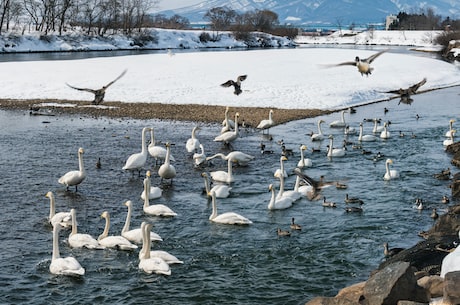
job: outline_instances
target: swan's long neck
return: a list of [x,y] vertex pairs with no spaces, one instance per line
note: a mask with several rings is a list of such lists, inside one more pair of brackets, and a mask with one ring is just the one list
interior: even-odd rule
[[144,208],[148,207],[149,206],[149,202],[150,184],[150,178],[148,175],[144,180]]
[[105,218],[106,221],[105,226],[103,233],[99,236],[99,240],[100,239],[107,237],[109,232],[110,224],[110,216],[108,215],[106,215]]
[[278,192],[277,197],[280,198],[283,196],[284,190],[284,176],[282,173],[279,177],[280,183],[279,191]]
[[150,258],[151,238],[150,233],[152,226],[152,224],[147,224],[145,225],[144,234],[144,238],[146,247],[144,251],[144,259],[150,259]]
[[303,164],[304,162],[304,151],[301,147],[300,151],[301,157],[300,161],[301,160]]
[[126,218],[124,226],[121,233],[129,231],[130,227],[130,222],[132,211],[132,209],[131,204],[127,204],[128,209]]
[[328,156],[332,156],[333,146],[333,138],[330,138],[330,143],[328,151]]
[[297,192],[300,186],[300,177],[297,175],[294,187],[295,192],[296,190]]
[[192,130],[191,138],[194,139],[196,139],[196,132],[197,128],[195,126]]
[[318,134],[322,134],[321,123],[321,121],[318,121]]
[[390,168],[389,163],[391,162],[386,162],[386,174],[389,175],[390,175]]
[[215,154],[212,156],[206,158],[206,160],[210,160],[213,159],[217,157],[222,157],[220,158],[225,159],[226,156],[222,153],[218,153],[216,154]]
[[147,241],[145,231],[146,224],[147,223],[143,222],[141,224],[142,243],[142,247],[140,251],[139,256],[140,259],[144,259],[145,258],[145,254],[147,250]]
[[228,159],[228,178],[231,179],[232,177],[232,160],[230,159]]
[[210,192],[210,188],[209,181],[207,176],[203,176],[204,181],[205,185],[206,193],[208,194]]
[[341,119],[344,124],[345,122],[345,113],[343,110],[341,114]]
[[212,193],[212,197],[211,195],[212,201],[212,213],[209,218],[210,220],[214,219],[217,215],[217,211],[216,198],[215,193]]
[[48,195],[50,202],[50,206],[49,219],[51,220],[53,216],[54,218],[55,212],[55,199],[53,194],[51,193],[48,194]]
[[60,257],[59,244],[58,245],[59,239],[60,224],[55,224],[53,228],[53,245],[52,256],[52,260],[56,259]]
[[78,153],[79,165],[79,170],[81,173],[85,173],[85,170],[83,161],[82,152],[80,152]]
[[71,235],[77,234],[78,230],[77,227],[76,214],[75,209],[72,209],[71,212],[71,221],[72,227],[70,236]]
[[155,144],[154,132],[153,127],[150,131],[151,138],[150,142],[151,141],[150,145],[152,146],[156,145]]
[[275,201],[275,192],[272,186],[271,188],[271,198],[269,203],[268,208],[271,209],[274,207]]
[[164,164],[169,165],[170,163],[170,147],[168,144],[166,147],[166,154],[164,162]]
[[145,134],[147,130],[145,127],[142,131],[141,140],[142,148],[141,152],[142,154],[146,154],[147,153],[146,144],[146,138]]
[[269,120],[272,121],[272,113],[274,112],[270,111],[269,114]]
[[362,124],[360,124],[359,131],[358,141],[359,140],[363,139],[362,138],[363,132],[363,128]]
[[238,115],[235,115],[235,119],[234,124],[235,122],[235,128],[234,130],[235,134],[238,134],[239,129],[238,124]]

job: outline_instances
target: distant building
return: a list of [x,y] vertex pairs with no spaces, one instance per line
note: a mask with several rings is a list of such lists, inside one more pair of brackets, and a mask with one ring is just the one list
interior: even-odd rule
[[395,21],[399,20],[398,19],[397,16],[393,15],[390,15],[386,17],[386,21],[385,30],[389,30],[390,25]]

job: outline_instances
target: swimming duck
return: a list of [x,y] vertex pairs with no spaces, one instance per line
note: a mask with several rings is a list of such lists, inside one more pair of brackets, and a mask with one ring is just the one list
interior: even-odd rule
[[355,66],[357,67],[359,72],[363,75],[365,74],[367,76],[372,73],[373,69],[370,65],[377,57],[384,53],[388,51],[389,50],[383,50],[379,52],[378,52],[367,58],[363,59],[357,56],[355,57],[355,61],[352,61],[340,63],[335,66],[350,65]]
[[236,81],[230,80],[229,80],[224,83],[220,85],[223,87],[228,87],[233,86],[234,88],[234,94],[237,95],[241,94],[242,93],[241,86],[241,82],[247,79],[247,75],[241,75],[239,76],[238,76]]
[[364,204],[364,201],[356,197],[349,197],[348,193],[347,195],[346,193],[345,199],[345,203],[353,203]]
[[290,236],[291,234],[291,232],[289,231],[281,230],[279,227],[277,230],[277,235],[280,236]]
[[295,220],[293,216],[291,219],[290,229],[291,228],[293,230],[300,230],[302,229],[300,225],[295,223]]
[[98,105],[103,102],[107,88],[113,84],[123,76],[124,76],[127,70],[124,70],[118,77],[106,85],[99,89],[95,89],[83,88],[75,87],[67,83],[66,83],[70,88],[82,91],[86,91],[94,94],[95,96],[93,102],[92,100],[92,104],[97,105]]
[[335,208],[336,207],[336,203],[334,202],[328,201],[327,202],[326,197],[324,197],[323,200],[322,206],[325,207],[331,207]]
[[386,242],[383,244],[384,250],[384,256],[387,258],[391,257],[395,255],[404,250],[404,248],[389,248],[389,246],[388,242]]

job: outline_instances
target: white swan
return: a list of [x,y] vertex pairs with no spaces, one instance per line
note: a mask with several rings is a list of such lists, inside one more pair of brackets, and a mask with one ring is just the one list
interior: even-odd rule
[[57,224],[61,224],[62,227],[70,227],[71,225],[71,213],[69,212],[61,212],[55,213],[55,199],[54,195],[50,190],[45,196],[49,199],[50,207],[48,221],[53,227]]
[[337,120],[330,123],[329,126],[332,128],[344,128],[346,126],[345,117],[345,113],[348,112],[344,110],[342,111],[341,112],[341,120]]
[[390,164],[394,164],[393,163],[392,159],[387,159],[385,164],[386,166],[386,170],[385,174],[383,178],[388,181],[389,180],[395,179],[399,178],[399,172],[396,170],[390,170]]
[[[124,227],[123,228],[120,235],[132,242],[138,244],[142,243],[143,239],[143,233],[141,229],[142,228],[138,228],[130,230],[130,223],[132,212],[132,201],[128,200],[124,204],[128,209]],[[160,235],[154,232],[150,231],[150,236],[151,240],[161,241],[163,240]]]
[[143,254],[139,261],[138,268],[144,272],[148,274],[157,273],[155,274],[169,275],[171,274],[171,270],[169,265],[162,259],[158,257],[151,257],[150,252],[151,243],[150,238],[148,233],[151,228],[152,224],[145,224],[141,226],[143,235],[143,246],[141,252]]
[[168,141],[165,145],[167,150],[166,159],[165,157],[164,163],[159,167],[158,172],[159,176],[163,179],[172,179],[176,177],[176,172],[175,168],[170,162],[170,157],[171,153],[170,148],[170,144]]
[[238,123],[239,113],[236,113],[235,116],[235,129],[232,131],[227,131],[215,137],[214,140],[216,142],[222,142],[225,144],[229,144],[238,138],[239,134],[239,130]]
[[359,125],[359,132],[358,141],[363,142],[372,142],[377,140],[377,137],[373,135],[363,135],[363,125],[361,122]]
[[294,190],[300,193],[302,197],[306,197],[311,200],[314,194],[314,188],[310,185],[300,185],[300,183],[301,179],[299,175],[297,175],[294,187]]
[[231,183],[234,182],[234,178],[232,170],[232,161],[230,158],[227,162],[227,172],[225,171],[220,170],[218,171],[214,171],[210,173],[212,179],[215,181],[227,183]]
[[379,119],[375,118],[374,117],[373,122],[374,122],[373,133],[378,133],[383,131],[384,129],[384,127],[382,126],[378,126]]
[[270,210],[275,210],[286,209],[291,207],[293,203],[293,199],[289,197],[282,197],[279,199],[276,198],[273,184],[269,184],[269,191],[271,191],[271,198],[267,208]]
[[200,142],[199,148],[200,146],[201,152],[199,153],[194,153],[193,156],[194,163],[196,166],[200,166],[202,164],[207,160],[204,148],[204,147]]
[[52,274],[59,275],[84,276],[85,270],[80,264],[74,257],[70,257],[61,258],[59,248],[59,232],[61,227],[59,223],[53,226],[53,246],[51,263],[49,269]]
[[259,129],[263,130],[268,129],[273,126],[274,126],[275,123],[273,119],[273,111],[272,108],[269,112],[269,118],[260,121],[256,128]]
[[200,141],[196,138],[196,134],[198,130],[200,130],[201,129],[197,126],[195,126],[192,130],[191,137],[186,142],[186,148],[187,152],[191,153],[195,152],[199,149]]
[[450,138],[453,132],[454,132],[453,125],[453,124],[455,121],[456,120],[453,119],[449,120],[449,130],[446,132],[445,137]]
[[345,150],[342,148],[333,148],[333,136],[331,135],[329,136],[330,142],[328,149],[327,156],[330,157],[341,157],[345,156]]
[[240,166],[247,166],[249,162],[255,158],[254,156],[244,153],[240,151],[233,151],[225,155],[222,153],[218,153],[210,157],[205,158],[207,161],[217,157],[221,157],[221,159],[226,160],[230,160],[235,163],[236,163]]
[[229,186],[224,184],[217,184],[210,188],[210,184],[208,175],[204,172],[201,174],[204,179],[205,187],[207,195],[208,194],[210,194],[211,190],[215,192],[216,196],[216,198],[227,198],[230,194],[231,189],[233,188]]
[[110,227],[110,217],[109,212],[105,211],[101,214],[101,218],[104,218],[106,222],[105,227],[103,233],[99,236],[97,240],[98,240],[99,244],[107,248],[113,248],[121,250],[133,250],[138,248],[138,246],[134,244],[133,245],[130,241],[123,237],[119,235],[113,236],[108,236],[109,231]]
[[324,139],[324,134],[322,133],[321,124],[325,122],[324,120],[320,119],[319,121],[318,119],[317,125],[318,129],[318,133],[313,133],[311,136],[311,140],[314,141],[320,141]]
[[456,131],[457,130],[453,129],[450,135],[450,138],[443,141],[443,145],[446,147],[454,143],[454,136],[456,132]]
[[[139,259],[141,259],[145,258],[145,252],[149,250],[150,250],[150,256],[151,257],[158,257],[164,260],[168,265],[175,264],[183,264],[183,261],[180,260],[175,256],[171,254],[166,251],[160,250],[152,250],[151,251],[149,246],[143,242],[143,246],[139,252]],[[151,225],[146,229],[147,222],[142,222],[141,227],[141,229],[144,235],[148,234],[149,231],[151,231]]]
[[[154,130],[152,127],[150,131],[151,137],[150,143],[148,146],[148,151],[150,155],[154,158],[157,164],[158,160],[162,163],[166,157],[166,148],[155,144]],[[171,154],[170,157],[170,161],[175,161],[175,159]]]
[[152,129],[148,127],[144,127],[142,130],[141,141],[142,149],[140,153],[136,153],[129,156],[125,164],[122,168],[124,170],[134,171],[136,170],[140,173],[141,169],[144,167],[147,160],[148,150],[146,146],[146,132],[151,130]]
[[277,175],[280,181],[280,184],[278,193],[276,197],[276,200],[280,200],[280,199],[285,197],[289,198],[294,202],[300,199],[303,196],[297,191],[299,190],[291,190],[285,191],[284,188],[284,179],[283,175]]
[[225,112],[225,117],[223,121],[222,122],[222,126],[223,126],[221,130],[221,134],[225,132],[230,131],[235,128],[235,123],[233,120],[229,119],[228,112],[229,112],[229,108],[227,105]]
[[385,139],[389,139],[391,136],[390,132],[388,130],[388,125],[386,121],[384,124],[384,128],[380,135],[380,138]]
[[81,156],[85,153],[83,148],[79,148],[78,153],[79,166],[79,170],[71,171],[68,172],[58,179],[58,183],[65,185],[68,191],[69,187],[70,186],[75,186],[75,190],[77,191],[77,187],[86,177],[86,173],[83,162],[83,157]]
[[82,233],[78,233],[76,217],[76,211],[75,209],[71,209],[70,214],[71,212],[72,222],[72,229],[70,235],[69,233],[68,241],[69,245],[73,248],[77,248],[98,249],[103,249],[106,247],[101,246],[97,240],[93,237],[91,235]]
[[356,129],[353,127],[348,126],[350,125],[346,125],[344,131],[344,135],[355,135],[356,133]]
[[148,196],[149,189],[150,171],[147,171],[146,176],[144,180],[144,193],[145,191],[143,210],[145,214],[156,216],[172,217],[177,215],[174,211],[165,205],[161,204],[157,204],[151,205],[149,203],[149,194]]
[[285,170],[284,165],[284,161],[286,161],[288,160],[286,156],[282,155],[280,158],[280,168],[276,169],[274,175],[274,177],[280,177],[278,176],[283,175],[284,177],[288,177],[287,171]]
[[[154,186],[151,185],[151,173],[149,170],[149,175],[150,175],[148,180],[149,186],[149,199],[156,199],[161,197],[162,195],[162,190],[160,187]],[[144,189],[141,193],[141,199],[144,200],[145,198],[145,194]]]
[[300,148],[301,159],[299,161],[297,165],[298,168],[302,169],[305,167],[311,167],[312,165],[312,160],[304,157],[304,152],[307,148],[307,146],[305,145],[301,145]]
[[212,200],[212,213],[209,218],[212,222],[223,224],[241,225],[245,225],[252,224],[252,221],[245,217],[233,212],[228,212],[218,215],[217,212],[216,196],[215,192],[211,191],[209,195],[211,196]]
[[[460,271],[460,248],[458,245],[453,252],[451,252],[443,258],[441,265],[440,278],[444,278],[447,273],[456,271]],[[460,230],[459,232],[459,239],[460,237]]]

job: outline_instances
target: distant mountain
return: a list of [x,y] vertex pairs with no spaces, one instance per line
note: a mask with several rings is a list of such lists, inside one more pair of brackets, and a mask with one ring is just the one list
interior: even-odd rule
[[460,1],[446,0],[431,0],[421,1],[399,0],[374,0],[370,1],[354,0],[278,0],[208,0],[195,5],[173,10],[159,12],[168,16],[176,14],[186,17],[192,22],[202,22],[204,14],[210,9],[216,7],[228,7],[240,13],[250,11],[267,9],[278,13],[280,23],[285,24],[336,24],[347,25],[354,23],[358,25],[372,23],[384,23],[386,15],[396,14],[402,11],[409,13],[417,13],[422,9],[432,8],[436,14],[445,17],[449,16],[454,19],[460,19]]

